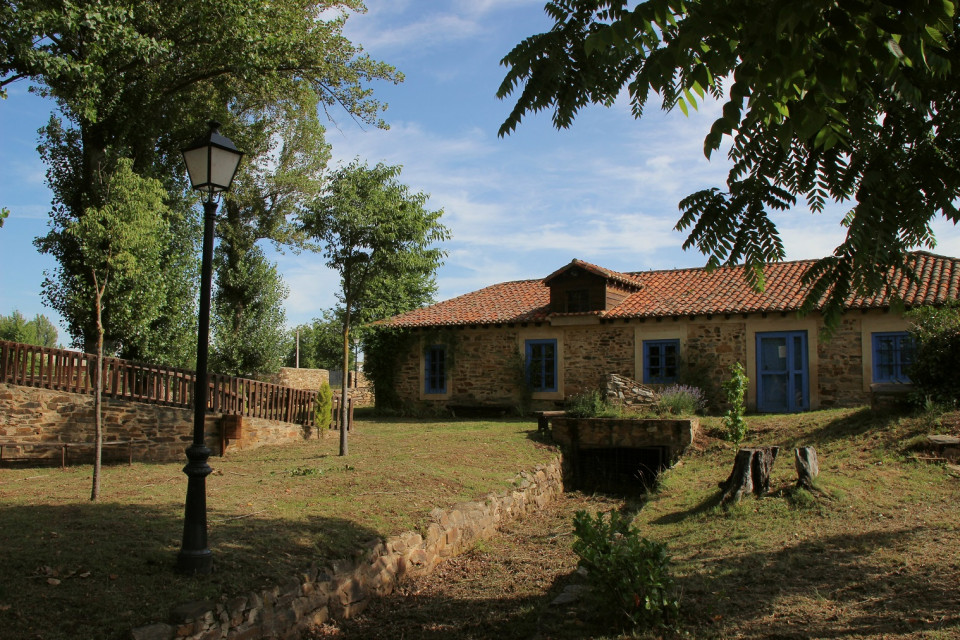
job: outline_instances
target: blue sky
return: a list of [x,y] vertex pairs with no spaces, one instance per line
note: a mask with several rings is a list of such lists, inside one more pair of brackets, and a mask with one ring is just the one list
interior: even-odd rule
[[[546,276],[575,257],[622,271],[702,266],[706,259],[695,251],[681,251],[684,235],[674,231],[680,199],[701,188],[723,185],[728,165],[721,153],[708,162],[702,154],[702,139],[720,110],[711,103],[685,118],[679,111],[665,115],[651,103],[641,124],[632,118],[627,103],[585,109],[570,130],[555,131],[546,113],[530,117],[508,138],[497,139],[497,130],[513,105],[494,96],[506,70],[498,61],[523,38],[551,27],[540,0],[367,0],[369,12],[349,18],[345,33],[375,58],[389,62],[405,73],[406,81],[396,87],[385,82],[374,86],[376,95],[390,106],[385,115],[392,128],[386,131],[361,126],[342,113],[332,112],[326,138],[333,146],[334,164],[354,159],[403,165],[401,180],[412,189],[430,194],[429,208],[445,210],[443,220],[453,234],[445,263],[438,273],[439,299],[445,299],[498,282]],[[27,93],[21,82],[0,105],[0,204],[12,211],[0,234],[0,314],[17,309],[29,316],[42,312],[58,321],[39,296],[44,271],[56,265],[33,248],[32,239],[45,232],[50,195],[44,184],[44,167],[37,154],[37,130],[47,119],[51,105]],[[272,253],[291,291],[285,305],[289,325],[307,322],[335,304],[337,276],[325,268],[319,254]],[[815,216],[802,207],[774,216],[783,234],[789,260],[827,255],[843,238],[841,206]],[[954,226],[937,222],[938,253],[960,256],[960,236]]]

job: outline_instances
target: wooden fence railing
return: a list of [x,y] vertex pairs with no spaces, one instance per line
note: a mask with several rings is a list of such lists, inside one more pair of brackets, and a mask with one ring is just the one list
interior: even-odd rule
[[[0,382],[82,394],[93,394],[96,375],[96,355],[74,351],[0,341]],[[258,381],[210,373],[207,411],[282,421],[314,427],[314,407],[317,391],[295,389]],[[103,397],[185,408],[193,408],[193,394],[196,375],[194,371],[111,358],[104,358]]]

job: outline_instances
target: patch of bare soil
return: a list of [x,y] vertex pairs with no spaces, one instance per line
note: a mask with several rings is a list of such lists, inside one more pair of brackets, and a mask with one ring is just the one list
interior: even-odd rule
[[576,581],[577,558],[571,549],[573,515],[578,510],[607,511],[624,507],[622,500],[573,492],[565,494],[542,511],[508,524],[497,538],[481,542],[472,552],[445,561],[430,575],[405,582],[392,596],[374,601],[361,616],[317,629],[312,638],[379,639],[520,639],[581,638],[593,635],[585,616],[574,608],[549,606],[567,585]]

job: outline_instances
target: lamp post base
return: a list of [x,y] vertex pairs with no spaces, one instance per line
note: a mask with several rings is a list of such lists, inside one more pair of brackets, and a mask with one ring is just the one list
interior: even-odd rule
[[176,571],[181,574],[187,575],[210,574],[213,570],[213,561],[211,549],[204,549],[194,552],[190,552],[182,550],[179,552],[177,558]]
[[186,574],[205,574],[212,572],[212,553],[207,545],[206,501],[205,480],[212,470],[207,461],[211,453],[210,449],[202,444],[193,444],[185,451],[189,461],[183,469],[188,478],[182,546],[177,559],[177,571]]

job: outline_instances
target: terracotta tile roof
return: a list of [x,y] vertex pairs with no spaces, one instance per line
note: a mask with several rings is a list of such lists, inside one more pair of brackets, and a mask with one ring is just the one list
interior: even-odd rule
[[379,322],[383,325],[403,327],[422,327],[540,321],[546,320],[549,312],[550,290],[541,280],[525,280],[498,284],[426,307],[408,312]]
[[[799,309],[808,289],[800,283],[802,275],[816,261],[805,260],[768,264],[765,270],[766,286],[762,293],[755,292],[744,279],[741,266],[722,267],[711,273],[702,268],[625,273],[614,272],[579,261],[572,262],[605,277],[639,289],[613,308],[601,313],[604,318],[668,317],[691,315],[794,311]],[[439,303],[385,320],[378,324],[401,327],[415,327],[489,324],[544,321],[551,317],[571,314],[550,314],[548,280],[564,270],[560,269],[543,280],[527,280],[498,284]],[[878,296],[850,299],[847,306],[852,309],[888,307],[893,299],[892,292],[908,307],[940,303],[960,298],[960,259],[934,255],[926,252],[911,253],[908,264],[919,278],[915,283],[901,270],[895,270],[890,291]]]

